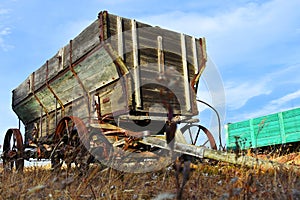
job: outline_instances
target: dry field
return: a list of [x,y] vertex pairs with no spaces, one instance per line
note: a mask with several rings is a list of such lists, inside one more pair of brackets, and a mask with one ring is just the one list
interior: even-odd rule
[[[177,189],[175,176],[176,172],[172,166],[156,172],[140,174],[135,174],[125,173],[110,169],[104,169],[99,165],[95,165],[83,173],[76,169],[66,170],[62,170],[58,172],[51,171],[45,167],[26,167],[23,173],[10,172],[6,174],[1,168],[0,177],[0,199],[121,199],[176,199],[176,195]],[[224,163],[210,161],[198,163],[197,168],[191,171],[189,179],[184,187],[182,199],[284,199],[300,199],[300,176],[291,170],[285,172],[277,170],[264,171],[258,168],[252,169],[232,165]],[[182,179],[184,173],[180,173],[180,179]]]

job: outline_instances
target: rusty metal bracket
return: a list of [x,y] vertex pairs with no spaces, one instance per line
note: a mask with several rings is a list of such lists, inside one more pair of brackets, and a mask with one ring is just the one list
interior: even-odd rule
[[46,83],[47,87],[54,96],[56,100],[57,100],[61,107],[63,112],[64,112],[65,108],[64,109],[64,105],[57,95],[51,87],[49,83],[48,76],[49,70],[48,68],[49,62],[47,59],[46,66]]
[[130,73],[127,67],[120,56],[116,56],[113,49],[112,49],[111,45],[107,44],[104,44],[103,46],[106,51],[109,55],[113,62],[117,67],[117,69],[119,76],[123,76],[123,77],[125,81],[121,81],[121,83],[124,93],[125,91],[126,105],[127,109],[128,107],[128,102],[127,100],[129,99],[128,92],[128,88],[126,84],[128,82],[126,74]]
[[90,102],[91,98],[89,92],[88,92],[80,78],[78,76],[76,72],[73,67],[72,60],[72,40],[70,40],[70,61],[69,68],[72,73],[81,87],[84,91],[86,95],[87,99],[88,109],[88,114],[90,118]]
[[117,55],[113,49],[110,44],[107,44],[103,45],[104,48],[107,52],[113,61],[115,65],[119,68],[120,74],[123,75],[127,74],[129,71],[129,70],[123,61],[120,56],[115,56]]
[[[30,91],[34,97],[35,99],[39,104],[41,108],[40,125],[40,132],[42,135],[42,130],[43,114],[43,110],[47,116],[47,125],[45,126],[48,126],[49,114],[48,109],[43,105],[41,101],[35,93],[34,82],[34,78],[35,74],[34,71],[31,75],[30,80]],[[48,132],[47,133],[48,135]]]
[[201,75],[204,70],[207,60],[206,45],[206,43],[205,38],[201,38],[200,37],[199,42],[201,49],[201,62],[200,66],[202,67],[198,68],[198,73],[196,73],[190,84],[191,84],[191,86],[194,90],[195,93],[197,93],[198,86],[197,82],[198,84]]
[[207,106],[213,110],[216,114],[218,121],[218,128],[219,138],[220,146],[223,150],[224,149],[223,144],[222,146],[221,133],[221,121],[220,116],[218,112],[214,107],[207,103],[201,100],[197,99],[196,100],[196,101],[206,105]]
[[101,43],[105,41],[107,38],[107,26],[106,28],[107,22],[107,18],[108,12],[106,11],[102,11],[98,14],[99,24],[99,32],[100,30],[99,38]]
[[47,109],[42,103],[38,97],[35,93],[34,82],[35,77],[35,73],[34,72],[31,74],[30,81],[30,91],[33,95],[36,100],[39,104],[46,114],[48,117],[49,115],[49,113]]

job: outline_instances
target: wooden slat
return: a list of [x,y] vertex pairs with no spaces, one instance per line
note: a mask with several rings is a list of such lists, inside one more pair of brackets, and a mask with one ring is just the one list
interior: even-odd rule
[[118,54],[124,61],[124,50],[123,35],[123,29],[122,24],[123,26],[122,19],[122,18],[118,16],[117,19],[117,27],[118,43]]
[[65,47],[62,47],[58,52],[57,56],[58,60],[58,67],[59,71],[63,70],[64,65],[63,67],[65,55]]
[[157,39],[158,45],[157,49],[158,59],[158,70],[160,74],[160,75],[164,75],[165,71],[164,60],[163,42],[162,40],[163,40],[162,36],[158,36]]
[[181,34],[181,42],[182,60],[182,64],[184,80],[185,96],[186,110],[189,111],[191,110],[191,106],[190,91],[189,79],[188,70],[187,59],[186,50],[185,35],[183,34]]
[[139,68],[139,63],[138,46],[138,42],[136,26],[136,22],[135,20],[131,20],[132,30],[132,38],[133,52],[133,56],[134,78],[134,82],[135,96],[136,106],[137,108],[141,108],[142,107],[141,102],[140,85]]
[[194,70],[195,70],[194,74],[197,74],[199,71],[198,57],[197,52],[196,40],[195,37],[192,37],[192,42],[193,58]]
[[30,75],[28,85],[29,83],[29,91],[30,93],[34,93],[34,89],[35,77],[35,72],[34,72]]

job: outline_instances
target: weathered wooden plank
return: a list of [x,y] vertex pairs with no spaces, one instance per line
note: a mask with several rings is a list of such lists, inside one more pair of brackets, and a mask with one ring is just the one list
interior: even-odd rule
[[34,80],[34,89],[36,90],[42,87],[46,84],[46,81],[51,79],[52,78],[57,75],[60,70],[61,65],[58,58],[58,53],[48,60],[48,70],[46,62],[38,69],[33,73],[35,73]]
[[[82,81],[85,86],[91,91],[108,84],[118,78],[118,74],[115,66],[113,62],[107,52],[103,48],[93,54],[95,55],[89,57],[79,64],[74,68],[78,76]],[[80,88],[78,83],[71,72],[67,70],[64,74],[54,81],[50,83],[50,86],[63,103],[64,104],[74,101],[77,98],[85,94]],[[44,87],[36,93],[42,104],[46,106],[48,110],[55,110],[56,102],[54,97],[51,92],[47,87]],[[31,119],[39,118],[39,104],[33,104],[30,108],[35,110],[30,116]],[[30,104],[34,101],[33,97],[29,104]],[[29,106],[26,104],[22,104],[22,106]],[[26,118],[25,122],[30,120]],[[99,57],[100,59],[103,62],[99,62]]]
[[192,37],[191,43],[192,41],[192,50],[193,60],[194,70],[194,74],[197,74],[199,71],[199,64],[198,59],[198,55],[197,51],[198,52],[196,44],[196,40],[195,37]]
[[[99,44],[98,31],[98,22],[96,21],[89,26],[80,33],[73,41],[73,61],[76,61],[88,52]],[[51,79],[58,74],[61,69],[61,65],[58,59],[59,54],[57,52],[49,61],[48,79]],[[34,81],[35,85],[35,89],[42,87],[45,83],[47,70],[46,68],[46,64],[45,64],[39,68],[35,71],[35,79]],[[27,97],[28,90],[26,92],[26,87],[28,80],[25,80],[22,84],[15,89],[15,93],[14,104],[18,103]],[[67,54],[69,51],[69,45],[64,46],[64,55],[61,50],[60,54],[64,57],[61,58],[64,68],[68,67],[69,63],[69,59]]]
[[184,87],[185,88],[184,90],[185,96],[184,94],[185,100],[185,102],[186,110],[189,111],[191,110],[191,103],[190,92],[189,79],[187,59],[186,44],[185,35],[183,34],[181,34],[181,42],[182,60],[183,73]]
[[20,84],[17,88],[13,90],[12,103],[12,105],[13,107],[20,102],[26,97],[27,97],[30,92],[30,88],[28,84],[30,81],[30,76],[28,76],[23,83]]
[[158,72],[163,76],[165,72],[164,59],[163,41],[163,40],[162,36],[158,36],[157,39],[157,49],[158,65]]
[[117,28],[118,42],[118,46],[117,44],[118,48],[117,48],[118,50],[118,54],[123,60],[124,58],[124,50],[123,35],[123,27],[122,18],[118,16],[117,19]]
[[75,62],[80,58],[98,45],[99,45],[100,42],[99,37],[99,24],[98,20],[96,20],[79,34],[78,36],[74,38],[73,43],[72,56],[73,62]]

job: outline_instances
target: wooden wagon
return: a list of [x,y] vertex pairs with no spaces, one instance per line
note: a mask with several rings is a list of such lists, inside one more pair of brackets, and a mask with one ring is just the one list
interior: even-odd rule
[[[6,166],[16,164],[17,169],[23,169],[24,159],[36,158],[41,159],[51,159],[53,166],[60,166],[61,161],[78,163],[82,165],[94,161],[95,157],[105,160],[117,148],[129,152],[145,153],[144,157],[153,156],[155,148],[141,139],[148,137],[157,137],[166,138],[170,149],[174,138],[182,143],[186,143],[185,132],[189,134],[193,144],[200,144],[197,141],[200,130],[195,133],[188,132],[189,127],[195,126],[204,131],[212,149],[217,147],[210,132],[204,127],[198,124],[198,113],[196,96],[199,79],[205,67],[206,61],[206,50],[204,37],[198,39],[190,36],[117,16],[104,11],[99,13],[98,18],[68,44],[62,48],[42,66],[33,73],[13,91],[12,106],[14,111],[25,126],[25,138],[24,142],[19,129],[9,129],[6,134],[3,149],[2,157]],[[184,124],[181,131],[176,127],[179,123]]]

